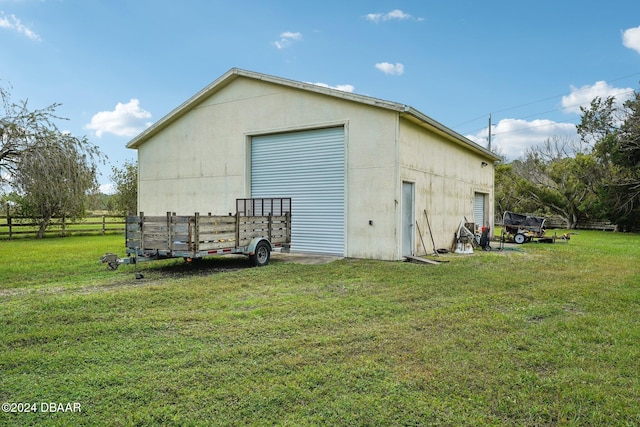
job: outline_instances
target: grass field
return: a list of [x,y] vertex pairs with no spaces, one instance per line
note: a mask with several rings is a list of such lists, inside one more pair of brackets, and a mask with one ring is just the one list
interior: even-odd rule
[[143,264],[144,280],[135,280],[132,266],[109,272],[97,261],[104,252],[123,251],[122,236],[94,236],[0,242],[0,401],[29,412],[0,412],[0,425],[95,425],[120,426],[165,425],[186,426],[217,425],[471,426],[488,425],[533,426],[640,426],[640,235],[582,231],[567,244],[525,244],[522,252],[479,253],[469,256],[449,256],[450,263],[433,266],[406,263],[345,259],[321,266],[274,262],[264,268],[240,268],[236,259],[216,258],[188,267],[180,260]]

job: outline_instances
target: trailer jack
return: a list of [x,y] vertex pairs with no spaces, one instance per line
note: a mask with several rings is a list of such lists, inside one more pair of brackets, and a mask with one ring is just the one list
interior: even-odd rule
[[107,264],[107,268],[111,270],[117,270],[120,264],[125,263],[120,259],[117,254],[111,253],[106,253],[101,257],[100,261]]
[[101,257],[100,261],[107,264],[107,268],[111,270],[117,270],[121,264],[135,264],[135,275],[136,279],[141,279],[145,277],[138,270],[138,256],[126,258],[119,258],[117,254],[111,253],[106,253]]

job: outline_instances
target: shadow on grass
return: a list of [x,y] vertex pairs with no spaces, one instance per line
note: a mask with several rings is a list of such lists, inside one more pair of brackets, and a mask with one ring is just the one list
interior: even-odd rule
[[[139,264],[141,273],[158,273],[162,277],[178,277],[203,276],[220,273],[230,272],[252,268],[249,261],[248,257],[241,255],[226,255],[224,256],[213,256],[199,259],[195,259],[189,262],[182,259],[173,259],[158,261],[143,262]],[[277,264],[282,262],[281,260],[271,259],[269,264]],[[134,267],[130,267],[132,272]]]

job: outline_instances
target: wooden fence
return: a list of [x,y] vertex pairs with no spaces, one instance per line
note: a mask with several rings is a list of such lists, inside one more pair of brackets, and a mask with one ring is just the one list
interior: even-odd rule
[[[56,235],[62,237],[81,234],[93,234],[124,233],[125,229],[125,217],[120,216],[98,215],[90,215],[83,219],[78,221],[71,221],[65,218],[53,218],[45,231],[45,235]],[[39,229],[39,225],[34,223],[32,219],[14,216],[8,214],[0,216],[0,239],[12,239],[18,237],[29,237],[29,235],[35,237]]]
[[[576,229],[591,230],[612,231],[616,231],[616,225],[608,221],[582,221],[577,224]],[[565,220],[558,216],[549,216],[545,218],[545,229],[566,229],[567,225]],[[496,225],[501,226],[502,224],[502,218],[496,217]]]

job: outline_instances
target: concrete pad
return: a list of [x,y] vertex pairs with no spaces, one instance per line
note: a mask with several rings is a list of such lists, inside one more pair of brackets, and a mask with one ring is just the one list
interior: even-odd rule
[[274,262],[295,263],[300,264],[326,264],[343,258],[343,257],[318,254],[289,253],[284,253],[275,251],[271,253],[271,261]]

